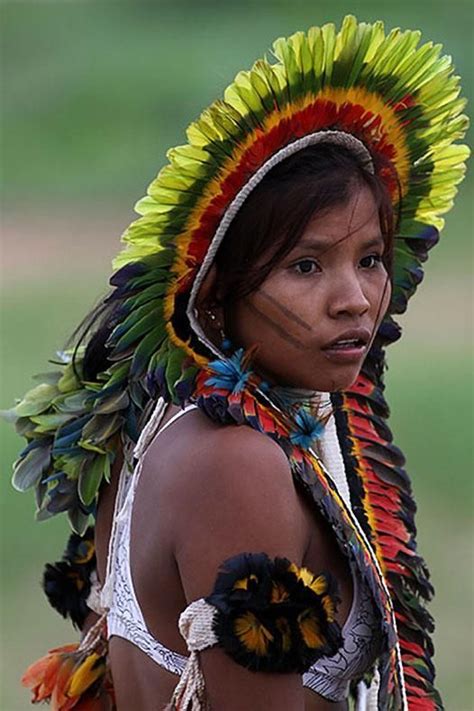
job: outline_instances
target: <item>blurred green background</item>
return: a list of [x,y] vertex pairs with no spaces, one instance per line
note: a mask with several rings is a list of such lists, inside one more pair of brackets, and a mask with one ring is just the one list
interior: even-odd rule
[[[62,345],[74,326],[105,291],[112,256],[119,250],[118,238],[133,217],[132,207],[165,160],[166,148],[185,141],[185,126],[222,91],[238,70],[247,67],[267,50],[275,37],[328,21],[339,22],[348,11],[362,20],[384,19],[387,27],[421,28],[424,38],[443,43],[446,52],[453,55],[468,98],[472,93],[473,18],[471,0],[400,0],[396,3],[333,0],[273,2],[63,2],[5,2],[1,3],[2,63],[2,197],[3,209],[1,357],[2,386],[0,407],[8,407],[31,386],[31,374],[45,370],[46,362]],[[437,594],[431,609],[437,621],[436,654],[438,682],[448,710],[473,710],[472,588],[473,424],[472,395],[472,181],[468,176],[427,268],[428,275],[403,322],[405,337],[392,348],[387,381],[396,441],[405,451],[418,503],[419,547],[429,562]],[[43,563],[59,558],[68,532],[63,519],[35,525],[33,496],[16,494],[9,485],[11,464],[23,442],[1,422],[3,485],[1,489],[2,621],[1,690],[0,711],[19,711],[29,708],[28,695],[17,682],[26,665],[52,647],[75,639],[72,629],[47,607],[39,586]]]

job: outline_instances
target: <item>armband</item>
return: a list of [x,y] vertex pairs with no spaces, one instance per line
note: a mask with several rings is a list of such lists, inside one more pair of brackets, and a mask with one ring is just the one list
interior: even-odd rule
[[304,672],[321,656],[334,654],[342,642],[340,627],[334,618],[337,599],[335,579],[327,573],[315,575],[306,568],[300,568],[285,558],[276,558],[272,560],[264,553],[254,554],[245,553],[225,561],[218,575],[212,594],[205,601],[214,607],[213,628],[219,646],[238,663],[253,671],[278,672]]
[[315,575],[306,568],[297,566],[284,557],[271,559],[264,553],[255,554],[245,553],[226,560],[221,567],[211,594],[188,605],[179,618],[179,629],[187,644],[190,656],[173,695],[170,709],[199,708],[207,709],[208,705],[204,679],[200,665],[198,653],[210,647],[219,646],[236,662],[254,672],[303,673],[323,655],[333,656],[342,644],[341,626],[335,621],[335,611],[338,600],[335,579],[328,572]]

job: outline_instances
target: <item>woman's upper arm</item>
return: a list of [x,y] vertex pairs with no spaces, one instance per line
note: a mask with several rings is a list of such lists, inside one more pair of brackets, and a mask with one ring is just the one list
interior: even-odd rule
[[[213,436],[199,454],[183,464],[174,498],[176,526],[172,537],[175,544],[175,554],[187,603],[208,596],[212,592],[219,568],[224,561],[241,553],[265,553],[270,557],[285,557],[300,566],[306,543],[298,502],[286,456],[275,443],[246,428],[229,428]],[[228,711],[246,708],[284,710],[303,709],[303,693],[300,674],[294,673],[282,674],[250,671],[234,661],[219,647],[201,652],[201,661],[212,708]]]

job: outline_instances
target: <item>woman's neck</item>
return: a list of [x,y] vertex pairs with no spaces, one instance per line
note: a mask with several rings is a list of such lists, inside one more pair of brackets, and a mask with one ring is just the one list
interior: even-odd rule
[[316,404],[319,402],[321,393],[317,391],[305,388],[284,385],[272,384],[270,388],[272,399],[275,398],[284,405],[304,405],[311,406]]

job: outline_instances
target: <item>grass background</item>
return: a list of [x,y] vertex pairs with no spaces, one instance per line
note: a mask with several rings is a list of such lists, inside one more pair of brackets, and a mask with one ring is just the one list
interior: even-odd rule
[[[105,290],[112,256],[118,251],[118,237],[133,217],[132,207],[165,160],[166,148],[185,141],[184,128],[210,101],[217,97],[239,69],[246,68],[271,45],[273,38],[331,20],[337,23],[350,11],[361,20],[383,19],[387,25],[422,29],[424,38],[443,43],[446,52],[453,55],[468,97],[472,96],[472,8],[468,0],[400,2],[381,8],[379,2],[334,0],[271,2],[78,2],[64,0],[56,2],[5,2],[1,3],[2,71],[1,189],[3,213],[1,321],[1,407],[7,407],[31,385],[31,374],[42,370],[76,324]],[[437,595],[431,607],[437,622],[436,645],[439,686],[450,711],[468,711],[474,707],[472,628],[472,521],[473,487],[472,331],[472,181],[468,176],[427,268],[428,277],[402,321],[405,337],[391,348],[387,381],[395,438],[406,454],[419,508],[419,546],[430,564]],[[29,708],[28,694],[17,683],[24,667],[48,648],[74,639],[74,632],[47,605],[38,586],[43,564],[60,556],[68,530],[63,519],[35,525],[33,496],[16,494],[9,485],[11,465],[23,443],[8,426],[0,422],[2,478],[0,504],[2,637],[0,711],[20,711]]]

